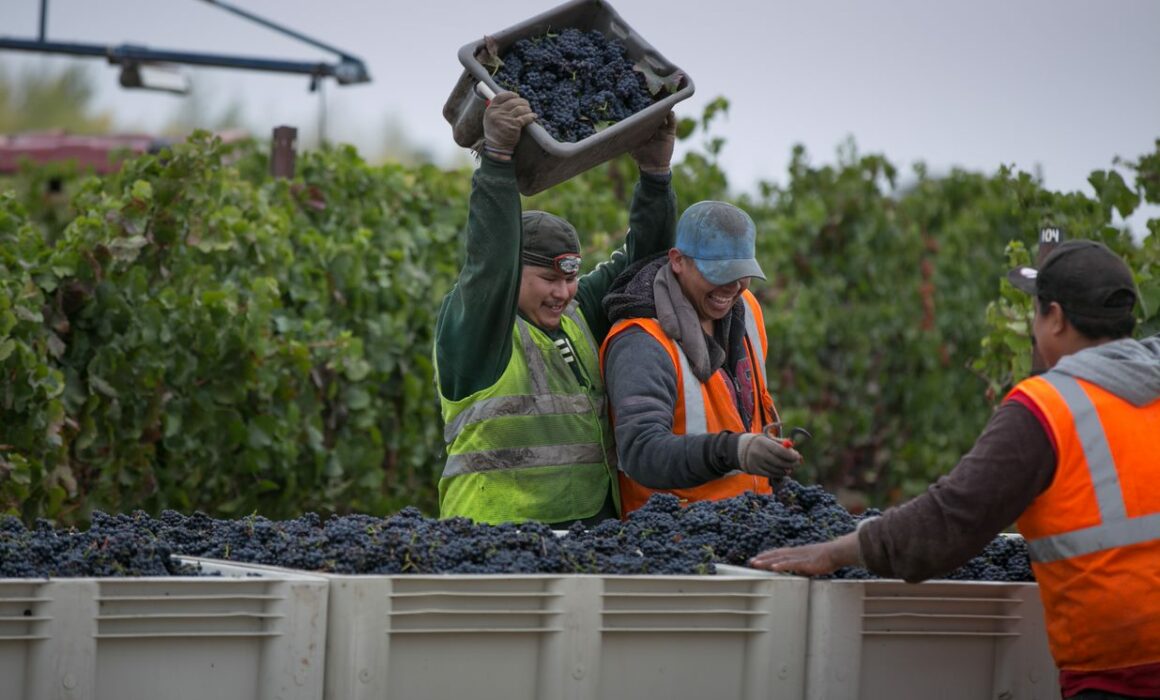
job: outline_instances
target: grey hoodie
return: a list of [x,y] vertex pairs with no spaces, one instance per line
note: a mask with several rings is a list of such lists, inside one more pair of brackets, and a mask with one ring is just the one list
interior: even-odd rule
[[1055,365],[1054,370],[1095,384],[1138,407],[1147,405],[1160,398],[1160,334],[1139,341],[1128,338],[1114,341],[1086,349],[1063,358]]

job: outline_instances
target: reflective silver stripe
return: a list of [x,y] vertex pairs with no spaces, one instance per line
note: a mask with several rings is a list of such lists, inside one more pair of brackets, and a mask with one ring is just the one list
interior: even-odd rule
[[[755,354],[754,361],[763,386],[768,387],[768,383],[766,379],[766,374],[765,359],[755,316],[747,303],[745,309],[745,317],[746,333],[748,337]],[[754,387],[755,395],[758,387]],[[759,405],[761,401],[759,397],[758,401]]]
[[565,314],[580,327],[590,347],[594,349],[598,355],[600,346],[596,342],[594,337],[591,332],[579,309],[579,304],[574,298],[565,310]]
[[1048,537],[1028,541],[1029,554],[1034,561],[1043,563],[1085,555],[1113,548],[1129,546],[1160,539],[1160,512],[1149,515],[1121,520]]
[[[686,422],[686,434],[707,434],[707,421],[701,384],[693,372],[686,356],[679,343],[674,343],[680,360]],[[754,315],[747,304],[745,308],[746,334],[756,355],[754,364],[760,375],[762,385],[766,386],[766,374],[762,352],[762,347]],[[754,387],[755,393],[758,387]]]
[[452,455],[448,457],[443,473],[443,479],[464,474],[491,471],[520,469],[534,467],[584,464],[588,463],[603,464],[605,455],[603,446],[594,443],[585,444],[506,448]]
[[519,331],[524,352],[528,367],[532,394],[550,394],[547,376],[547,370],[541,353],[531,336],[527,322],[517,316],[516,324]]
[[679,343],[674,343],[680,363],[680,372],[682,376],[682,389],[685,414],[685,434],[691,435],[707,433],[707,422],[701,384],[694,373],[684,352]]
[[1126,519],[1126,513],[1124,501],[1116,467],[1102,424],[1094,405],[1075,378],[1058,372],[1048,372],[1041,376],[1060,393],[1071,413],[1093,484],[1102,522],[1109,523]]
[[444,437],[449,445],[467,425],[494,418],[516,415],[566,415],[591,413],[594,409],[602,419],[606,410],[603,402],[595,405],[584,395],[510,395],[490,398],[475,402],[455,417],[450,423],[445,426]]

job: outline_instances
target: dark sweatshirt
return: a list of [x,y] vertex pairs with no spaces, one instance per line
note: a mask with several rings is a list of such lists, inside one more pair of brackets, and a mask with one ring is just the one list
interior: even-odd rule
[[[456,401],[494,384],[506,368],[512,352],[512,333],[517,314],[522,264],[520,258],[522,239],[520,196],[517,189],[513,163],[495,161],[485,156],[474,174],[466,234],[466,258],[455,286],[444,299],[437,320],[435,345],[440,389],[445,398]],[[611,324],[600,303],[612,282],[630,262],[670,248],[675,237],[676,201],[670,185],[671,175],[659,176],[641,173],[629,213],[629,230],[624,244],[605,262],[580,278],[576,300],[598,344],[603,341]],[[600,368],[583,368],[592,377]]]
[[900,506],[889,509],[879,518],[867,522],[859,529],[859,544],[868,569],[879,575],[917,582],[952,571],[980,552],[995,536],[1013,523],[1040,493],[1050,485],[1055,473],[1055,452],[1047,433],[1033,411],[1019,401],[1007,401],[997,409],[972,448],[950,473],[940,478],[922,495]]

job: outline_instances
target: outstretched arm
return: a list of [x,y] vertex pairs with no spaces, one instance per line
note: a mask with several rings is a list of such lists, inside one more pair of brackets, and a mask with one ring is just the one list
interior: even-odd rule
[[671,175],[669,166],[675,141],[676,117],[671,112],[646,143],[630,152],[640,170],[640,178],[635,188],[629,215],[629,227],[624,244],[611,254],[609,259],[581,278],[577,294],[577,301],[597,341],[601,342],[607,333],[610,323],[603,309],[602,302],[604,296],[617,276],[632,263],[672,247],[675,239],[676,215],[676,197],[671,188]]
[[1032,412],[1014,400],[1001,405],[974,446],[947,476],[940,478],[926,493],[865,523],[857,531],[828,543],[770,550],[757,555],[750,563],[753,567],[815,575],[864,560],[866,568],[879,575],[917,582],[955,570],[984,548],[998,533],[1011,524],[1054,479],[1056,454],[1042,425]]
[[524,100],[507,91],[496,96],[485,111],[485,149],[473,178],[465,240],[466,256],[456,284],[444,300],[436,322],[436,358],[440,389],[444,397],[453,400],[461,399],[494,383],[504,371],[511,356],[511,336],[517,313],[521,268],[521,205],[513,164],[506,153],[514,148],[521,129],[536,117]]

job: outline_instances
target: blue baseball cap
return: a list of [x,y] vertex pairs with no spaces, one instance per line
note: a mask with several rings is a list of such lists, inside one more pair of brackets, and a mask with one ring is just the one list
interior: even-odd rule
[[755,258],[755,225],[751,217],[738,207],[719,201],[701,201],[687,208],[678,221],[676,231],[676,248],[683,254],[693,259],[697,268],[707,281],[715,285],[725,285],[746,277],[766,278]]

